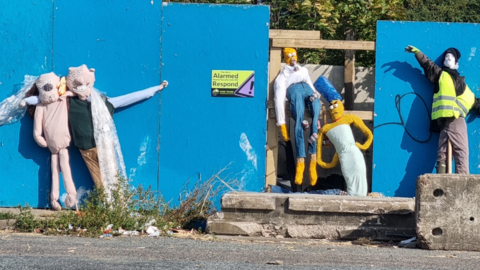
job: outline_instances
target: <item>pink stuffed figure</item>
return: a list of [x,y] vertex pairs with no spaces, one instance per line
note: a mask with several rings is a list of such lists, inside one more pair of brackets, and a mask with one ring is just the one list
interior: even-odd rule
[[69,154],[67,148],[70,144],[71,138],[68,125],[68,114],[67,97],[71,97],[75,95],[72,91],[67,91],[60,97],[57,87],[60,85],[60,79],[54,72],[40,75],[34,85],[38,90],[41,103],[36,107],[34,117],[34,138],[38,145],[42,147],[48,147],[51,152],[51,161],[52,183],[50,200],[52,209],[59,211],[62,208],[58,202],[59,196],[59,175],[62,171],[64,181],[64,185],[68,195],[65,201],[65,206],[69,208],[76,205],[76,189],[72,177],[69,161]]

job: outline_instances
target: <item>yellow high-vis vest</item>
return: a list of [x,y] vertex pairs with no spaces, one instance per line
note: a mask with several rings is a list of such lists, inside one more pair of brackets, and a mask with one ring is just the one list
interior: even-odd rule
[[445,118],[452,117],[456,118],[460,117],[466,117],[469,111],[473,106],[475,101],[475,97],[473,93],[466,84],[465,90],[463,94],[457,97],[456,94],[454,83],[451,77],[447,72],[443,71],[440,77],[439,82],[439,91],[433,95],[432,116],[433,120],[444,117]]

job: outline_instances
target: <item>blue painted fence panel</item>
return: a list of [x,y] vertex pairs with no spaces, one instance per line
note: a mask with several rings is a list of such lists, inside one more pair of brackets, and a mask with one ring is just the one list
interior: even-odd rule
[[[214,5],[202,4],[178,4],[164,3],[162,26],[162,79],[168,80],[172,88],[161,93],[160,152],[160,189],[168,200],[178,198],[179,192],[188,179],[194,183],[201,174],[202,179],[206,179],[228,165],[223,177],[239,179],[241,190],[260,191],[264,186],[266,131],[266,109],[268,58],[269,6]],[[255,72],[254,98],[219,97],[211,97],[211,86],[212,70],[251,70]]]
[[[160,43],[161,1],[104,0],[106,1],[84,0],[62,0],[55,2],[54,41],[54,70],[57,74],[68,75],[68,67],[75,67],[85,63],[89,68],[95,68],[96,79],[95,87],[104,92],[110,97],[114,97],[160,84]],[[113,118],[115,122],[127,170],[127,176],[133,180],[133,185],[142,184],[147,187],[151,185],[154,191],[157,187],[158,163],[158,149],[159,94],[150,99],[130,107],[116,110]],[[89,189],[94,185],[78,150],[72,146],[70,150],[72,158],[73,175],[77,188],[84,187]]]
[[[25,74],[36,75],[52,71],[52,31],[53,5],[52,1],[33,1],[22,0],[18,1],[3,1],[0,11],[0,102],[19,90]],[[33,139],[33,121],[27,116],[14,125],[5,125],[0,127],[0,186],[0,206],[12,206],[28,204],[35,207],[45,207],[50,186],[50,152],[46,149],[40,148]]]
[[[377,22],[376,61],[375,116],[373,171],[373,191],[381,192],[387,196],[402,196],[411,197],[415,196],[415,184],[418,176],[425,173],[432,173],[436,164],[436,155],[438,143],[438,133],[429,133],[429,116],[431,111],[433,94],[433,86],[424,75],[423,70],[416,60],[414,54],[404,52],[404,48],[408,45],[413,45],[423,52],[438,65],[442,66],[442,54],[448,47],[455,47],[460,50],[462,56],[459,61],[459,72],[466,77],[466,82],[475,95],[479,97],[480,78],[477,73],[480,65],[480,58],[476,57],[478,45],[480,41],[480,26],[476,24],[456,23],[394,22]],[[470,173],[475,174],[480,173],[480,123],[475,112],[466,117],[468,131],[470,151]]]

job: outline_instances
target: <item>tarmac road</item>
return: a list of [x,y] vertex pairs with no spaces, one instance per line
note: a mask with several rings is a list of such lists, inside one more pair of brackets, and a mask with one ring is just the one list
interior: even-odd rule
[[[387,246],[374,247],[353,245],[349,242],[334,242],[323,240],[301,240],[235,237],[220,237],[215,240],[200,240],[171,237],[150,238],[146,237],[116,237],[110,240],[95,238],[85,238],[66,236],[44,236],[36,234],[26,234],[0,233],[0,269],[350,269],[480,269],[480,252],[432,251],[417,249],[404,249]],[[270,265],[266,262],[282,261],[283,265]]]

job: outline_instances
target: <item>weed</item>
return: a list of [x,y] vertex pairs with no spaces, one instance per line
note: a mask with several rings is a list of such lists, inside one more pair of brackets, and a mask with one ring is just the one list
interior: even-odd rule
[[0,220],[16,219],[17,215],[14,214],[9,212],[0,212]]
[[145,230],[146,224],[157,226],[161,231],[165,232],[172,229],[181,228],[196,221],[205,220],[214,208],[213,200],[227,187],[235,186],[236,180],[226,182],[219,177],[225,169],[223,169],[204,182],[199,175],[198,181],[191,188],[188,180],[183,188],[177,205],[165,201],[160,192],[154,191],[149,186],[146,190],[143,186],[133,187],[128,179],[118,177],[118,183],[111,188],[109,195],[102,189],[95,189],[88,193],[87,197],[80,206],[79,212],[69,211],[62,211],[49,219],[35,219],[29,207],[21,208],[18,215],[0,213],[0,218],[11,218],[16,219],[15,226],[17,230],[27,232],[40,231],[46,234],[71,234],[95,237],[103,234],[108,225],[112,224],[112,230],[141,231]]

